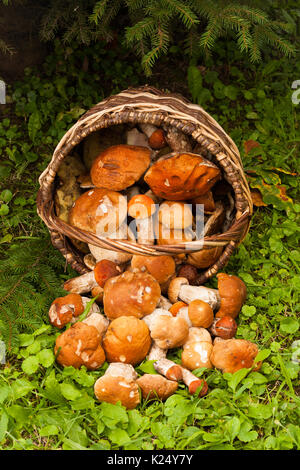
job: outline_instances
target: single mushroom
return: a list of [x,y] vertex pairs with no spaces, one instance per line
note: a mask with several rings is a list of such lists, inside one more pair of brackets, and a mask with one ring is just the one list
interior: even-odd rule
[[148,143],[152,149],[157,150],[159,150],[166,146],[167,144],[163,130],[154,126],[154,125],[147,123],[140,123],[139,126],[143,132],[148,138]]
[[60,329],[84,312],[84,305],[81,296],[77,294],[69,294],[65,296],[55,299],[52,303],[49,310],[49,319],[51,324],[56,327]]
[[167,379],[179,381],[182,377],[181,369],[179,365],[178,365],[172,361],[167,359],[167,350],[160,347],[154,339],[147,358],[150,361],[154,361],[154,367],[157,371],[159,373],[165,376]]
[[142,361],[146,356],[151,346],[151,341],[149,329],[145,322],[133,316],[120,316],[111,322],[103,340],[103,347],[105,351],[108,362],[117,362],[128,363],[134,365]]
[[200,379],[189,371],[188,369],[182,367],[182,371],[183,381],[188,388],[190,394],[194,395],[198,390],[198,397],[202,397],[206,395],[208,390],[208,386],[206,381],[204,379]]
[[[234,373],[242,368],[251,368],[254,364],[254,360],[259,351],[257,345],[247,340],[231,338],[214,343],[211,356],[211,362],[216,368],[221,369],[223,373]],[[260,363],[258,363],[255,369],[256,370],[260,368]]]
[[138,318],[141,318],[153,312],[160,298],[161,292],[159,284],[150,274],[144,273],[135,273],[126,271],[119,276],[110,279],[105,283],[104,290],[104,296],[103,301],[105,314],[111,320],[120,316],[134,316]]
[[95,160],[91,168],[91,177],[93,184],[97,187],[120,191],[127,188],[140,179],[150,165],[150,161],[151,151],[147,148],[142,146],[122,145],[116,145],[104,150]]
[[156,210],[156,206],[153,200],[148,196],[141,194],[135,196],[129,201],[128,206],[128,215],[135,219],[135,223],[137,235],[137,239],[138,243],[143,244],[152,244],[154,241],[154,232],[153,217],[152,217]]
[[[67,323],[74,323],[79,316],[83,313],[85,308],[87,304],[91,299],[83,297],[78,294],[71,293],[63,297],[58,298],[54,300],[50,307],[49,312],[49,317],[50,323],[60,329],[64,327]],[[100,313],[99,307],[93,303],[90,309],[89,314],[96,313],[96,314]]]
[[237,325],[234,319],[230,316],[224,316],[220,318],[216,318],[213,322],[209,330],[214,336],[219,337],[223,339],[230,339],[235,336],[237,329]]
[[140,402],[139,388],[136,381],[137,377],[137,374],[134,369],[130,364],[116,363],[111,363],[103,376],[97,379],[94,386],[94,391],[96,396],[99,401],[115,404],[120,401],[122,405],[129,409],[134,409]]
[[246,286],[242,280],[236,276],[223,273],[217,274],[218,284],[218,289],[220,297],[220,308],[216,314],[216,318],[220,318],[224,316],[231,316],[232,318],[236,318],[240,311],[246,299],[247,294],[247,290]]
[[169,380],[161,375],[155,374],[145,374],[139,378],[138,378],[136,382],[141,389],[143,398],[151,400],[155,399],[166,400],[170,396],[176,392],[178,385],[176,381]]
[[208,191],[220,177],[220,171],[217,166],[200,156],[190,153],[177,153],[165,156],[160,159],[149,168],[144,177],[145,181],[156,195],[164,199],[175,201],[183,201],[187,199],[191,199]]
[[100,236],[106,236],[112,233],[115,233],[125,220],[127,215],[127,202],[125,197],[120,193],[106,189],[96,188],[82,194],[74,203],[69,213],[69,222],[71,225],[83,230],[94,233]]
[[99,286],[103,289],[106,281],[112,277],[118,276],[122,272],[122,268],[115,263],[109,260],[104,259],[98,262],[95,266],[93,270],[80,276],[67,280],[64,284],[64,289],[70,292],[80,294],[80,293],[89,292],[94,288]]
[[174,259],[170,256],[166,255],[158,256],[149,256],[133,255],[131,262],[131,267],[133,272],[149,273],[151,275],[156,279],[159,284],[163,284],[166,282],[174,275],[176,266]]
[[188,314],[192,324],[195,327],[199,327],[208,328],[212,325],[214,318],[213,310],[209,304],[199,299],[194,299],[188,306]]
[[203,328],[198,328],[194,327],[190,329],[188,340],[184,344],[181,358],[182,366],[190,370],[192,370],[203,367],[207,368],[211,368],[212,364],[210,358],[213,349],[211,337],[207,330]]
[[168,379],[174,381],[178,381],[182,380],[182,374],[181,367],[177,364],[170,360],[166,358],[163,358],[158,360],[154,363],[154,367],[156,371],[160,374],[164,376]]
[[183,301],[188,304],[194,300],[201,300],[209,304],[214,311],[220,304],[220,296],[218,290],[201,286],[190,286],[186,278],[177,277],[172,280],[169,286],[168,292],[168,296],[171,302],[174,303],[178,301],[179,299]]
[[57,362],[61,365],[66,367],[71,366],[75,368],[79,368],[83,365],[89,370],[94,370],[100,368],[105,361],[105,352],[100,344],[101,340],[101,335],[94,325],[90,325],[86,322],[78,322],[74,324],[68,329],[63,332],[56,340],[54,351]]
[[144,317],[143,319],[148,326],[150,330],[151,337],[156,343],[160,348],[165,349],[176,348],[182,346],[185,342],[188,336],[189,328],[187,322],[182,318],[173,317],[171,313],[168,311],[159,308],[154,310],[151,314]]

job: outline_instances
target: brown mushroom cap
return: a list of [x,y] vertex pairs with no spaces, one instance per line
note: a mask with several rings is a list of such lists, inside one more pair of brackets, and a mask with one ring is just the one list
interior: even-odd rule
[[187,258],[187,262],[193,266],[197,268],[202,269],[209,267],[215,263],[219,258],[222,252],[224,247],[220,246],[216,246],[218,247],[210,248],[205,248],[200,251],[198,251],[193,253],[189,253]]
[[219,337],[223,339],[229,339],[235,336],[237,329],[237,324],[233,318],[229,316],[223,316],[223,317],[215,319],[210,328],[210,332],[215,336]]
[[94,271],[94,275],[95,279],[99,286],[103,288],[106,281],[112,277],[119,276],[122,271],[122,269],[115,263],[109,260],[104,259],[95,264]]
[[142,361],[146,357],[151,345],[151,339],[149,330],[145,322],[133,316],[121,316],[111,322],[109,326],[103,341],[103,347],[106,353],[108,362],[120,362],[134,365]]
[[125,198],[119,193],[105,189],[96,188],[82,194],[75,202],[69,213],[69,223],[77,228],[101,235],[105,235],[114,232],[118,229],[125,219],[127,214],[127,203]]
[[59,297],[53,301],[50,307],[49,313],[49,317],[50,323],[60,329],[64,327],[67,323],[71,322],[74,317],[77,317],[84,312],[84,306],[82,298],[79,294],[75,294],[71,293],[63,297]]
[[214,317],[213,311],[210,305],[202,300],[196,299],[191,302],[188,307],[188,314],[193,326],[198,327],[208,328],[213,323]]
[[176,153],[164,158],[153,164],[147,172],[144,178],[146,182],[154,193],[161,198],[176,201],[191,199],[207,192],[215,183],[220,177],[220,171],[217,166],[199,155],[188,153]]
[[150,136],[148,140],[149,144],[153,149],[158,150],[166,146],[167,144],[165,138],[164,133],[162,129],[156,129]]
[[217,273],[218,283],[218,289],[221,301],[219,310],[216,314],[216,317],[231,316],[232,318],[236,318],[240,311],[242,306],[246,299],[247,294],[247,290],[245,285],[243,281],[238,277],[233,275],[229,275],[225,273]]
[[160,348],[165,349],[176,348],[182,346],[187,340],[189,331],[189,327],[187,323],[184,318],[173,317],[169,312],[166,312],[170,315],[159,314],[159,309],[157,309],[158,314],[156,318],[151,323],[150,329],[152,338]]
[[190,285],[194,285],[196,280],[198,276],[198,271],[196,267],[187,263],[184,263],[179,269],[177,273],[178,278],[179,277],[183,277],[187,279]]
[[157,281],[160,284],[167,282],[170,277],[175,273],[175,262],[172,256],[165,255],[159,256],[146,256],[134,255],[131,261],[131,265],[133,272],[146,272],[153,276]]
[[259,351],[257,345],[247,340],[237,339],[233,338],[231,339],[219,341],[214,343],[211,358],[211,362],[216,368],[220,369],[224,372],[233,373],[242,368],[251,368]]
[[139,388],[136,381],[129,380],[121,376],[113,376],[105,374],[97,380],[94,386],[94,391],[96,396],[99,401],[104,402],[115,404],[120,401],[122,405],[129,409],[133,409],[140,403]]
[[150,165],[150,157],[151,153],[149,149],[144,147],[129,145],[115,145],[103,151],[95,160],[91,169],[91,178],[94,185],[100,188],[105,188],[120,191],[132,185],[140,179],[140,178]]
[[187,279],[183,277],[176,277],[170,282],[168,290],[168,297],[171,302],[172,303],[176,303],[179,299],[179,295],[180,289],[182,285],[189,285],[189,283]]
[[156,206],[152,198],[144,194],[138,194],[133,196],[130,200],[128,204],[128,215],[136,219],[142,219],[150,217],[154,214],[156,210]]
[[110,279],[105,283],[104,290],[104,296],[103,300],[104,306],[104,312],[109,319],[113,319],[122,316],[133,316],[140,318],[151,313],[155,308],[159,300],[161,293],[160,287],[158,283],[150,274],[144,273],[135,273],[126,271],[119,276]]
[[142,395],[144,399],[157,399],[166,400],[170,396],[175,393],[178,387],[178,382],[169,380],[162,376],[158,374],[145,374],[136,380],[137,383],[142,391]]
[[208,368],[212,368],[212,363],[210,359],[213,347],[210,342],[203,341],[201,342],[196,341],[194,342],[188,342],[183,349],[181,358],[182,366],[190,370],[192,370],[203,367]]
[[158,212],[158,217],[159,223],[171,229],[184,229],[192,225],[193,219],[192,211],[188,204],[184,202],[178,201],[164,201],[160,206]]
[[81,322],[77,322],[59,336],[56,341],[54,351],[57,356],[56,359],[58,363],[64,366],[72,366],[77,369],[83,365],[89,370],[94,370],[101,367],[105,360],[105,354],[100,344],[101,336],[95,327]]

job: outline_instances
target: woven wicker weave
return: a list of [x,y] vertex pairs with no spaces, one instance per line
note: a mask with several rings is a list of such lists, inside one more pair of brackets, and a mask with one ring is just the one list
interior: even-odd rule
[[245,177],[239,152],[235,144],[218,123],[206,112],[200,107],[189,102],[181,96],[172,94],[167,94],[151,87],[144,87],[135,89],[129,89],[107,99],[98,104],[81,117],[78,121],[64,136],[56,147],[51,161],[39,179],[40,187],[37,200],[38,213],[49,229],[53,245],[60,250],[72,267],[80,273],[84,273],[90,271],[83,262],[82,256],[69,241],[68,237],[101,247],[134,254],[150,255],[175,254],[198,251],[202,248],[202,241],[189,242],[188,249],[179,243],[172,245],[140,245],[134,242],[117,240],[103,238],[96,235],[71,226],[59,219],[55,214],[53,199],[55,187],[54,181],[58,169],[62,161],[87,135],[100,129],[123,123],[150,123],[157,126],[166,125],[174,126],[194,139],[200,146],[202,155],[212,154],[215,161],[223,171],[225,179],[233,187],[236,213],[232,226],[225,233],[205,237],[203,247],[225,246],[222,254],[215,264],[199,275],[198,284],[203,283],[225,265],[235,248],[243,239],[248,231],[252,210],[252,202],[248,185]]

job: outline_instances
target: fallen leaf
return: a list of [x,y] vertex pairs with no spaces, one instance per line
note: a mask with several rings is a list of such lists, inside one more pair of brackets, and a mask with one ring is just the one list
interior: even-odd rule
[[262,197],[262,196],[261,192],[257,189],[252,189],[251,192],[251,196],[253,204],[254,205],[258,207],[265,206],[267,206],[267,204],[263,202]]
[[251,139],[246,141],[245,140],[244,145],[245,153],[247,154],[254,148],[256,148],[260,146],[260,144],[258,142]]

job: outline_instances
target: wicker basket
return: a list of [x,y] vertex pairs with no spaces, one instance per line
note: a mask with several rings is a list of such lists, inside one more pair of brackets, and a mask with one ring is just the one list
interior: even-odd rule
[[197,251],[201,248],[198,241],[189,242],[188,251],[182,244],[170,245],[141,245],[133,242],[102,238],[96,235],[71,226],[58,218],[55,214],[53,198],[55,189],[55,181],[56,173],[63,159],[89,134],[103,128],[125,123],[150,123],[157,126],[166,125],[174,126],[194,139],[200,147],[203,155],[212,155],[215,162],[223,172],[223,176],[232,187],[234,196],[235,212],[235,218],[231,226],[226,232],[216,235],[205,237],[203,247],[216,247],[221,245],[225,247],[221,255],[215,264],[208,269],[200,273],[197,284],[202,284],[219,270],[223,268],[236,247],[243,239],[247,233],[252,212],[252,202],[248,185],[245,177],[239,152],[235,144],[218,123],[206,112],[200,107],[191,103],[181,96],[173,94],[167,94],[151,87],[143,87],[135,89],[129,89],[106,99],[92,108],[84,115],[78,121],[64,136],[56,147],[51,162],[39,178],[40,188],[38,192],[37,203],[38,213],[49,229],[53,245],[60,250],[68,263],[81,274],[89,271],[83,260],[83,256],[70,241],[69,237],[100,247],[133,254],[148,255],[177,254]]

